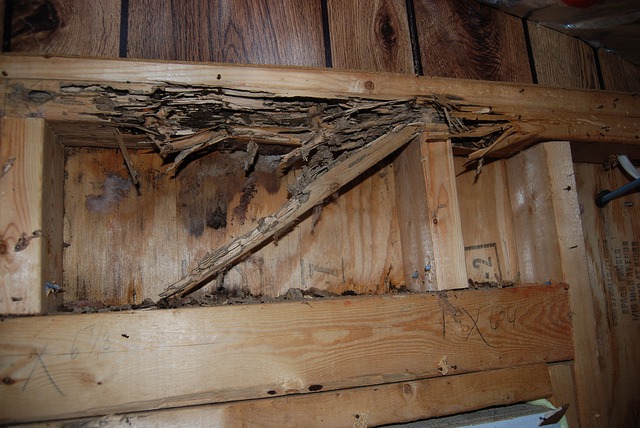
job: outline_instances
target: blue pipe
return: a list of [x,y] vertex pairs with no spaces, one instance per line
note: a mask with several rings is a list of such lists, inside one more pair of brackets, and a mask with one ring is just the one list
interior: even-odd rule
[[632,190],[637,187],[640,187],[640,178],[628,183],[613,191],[605,190],[599,193],[596,197],[595,202],[598,207],[603,207],[610,201]]

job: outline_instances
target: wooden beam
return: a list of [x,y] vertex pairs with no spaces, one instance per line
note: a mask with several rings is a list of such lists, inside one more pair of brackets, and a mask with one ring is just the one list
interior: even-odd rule
[[[399,221],[402,226],[400,230],[404,261],[405,283],[410,290],[417,291],[428,291],[464,288],[468,287],[467,274],[464,262],[464,247],[451,144],[446,138],[438,141],[436,136],[423,135],[420,139],[412,142],[397,159],[394,164]],[[427,143],[432,137],[436,140]]]
[[61,82],[107,83],[114,88],[140,93],[168,84],[232,88],[248,91],[260,91],[283,97],[341,98],[354,97],[397,99],[416,97],[433,97],[453,106],[452,116],[466,119],[470,124],[476,120],[500,123],[514,132],[491,150],[491,156],[508,156],[531,144],[546,140],[565,140],[640,145],[640,101],[632,95],[612,92],[572,90],[521,84],[470,81],[442,78],[428,78],[386,73],[227,65],[31,57],[4,55],[0,57],[0,69],[8,80],[10,99],[4,114],[21,115],[37,112],[52,121],[85,120],[104,123],[99,117],[111,108],[107,99],[85,93],[84,101],[70,103],[64,98],[76,95],[61,93]]
[[548,399],[554,406],[558,407],[569,404],[566,416],[570,427],[579,427],[578,408],[578,404],[575,393],[573,371],[573,362],[561,362],[548,365],[549,374],[553,393]]
[[535,147],[507,160],[507,167],[510,197],[513,205],[515,238],[518,250],[521,280],[525,282],[563,281],[575,286],[570,288],[571,311],[574,329],[574,347],[575,351],[574,376],[580,421],[584,426],[601,426],[607,418],[606,377],[602,375],[605,362],[601,360],[602,349],[607,347],[610,338],[602,331],[602,321],[594,306],[594,296],[589,284],[589,273],[570,147],[569,142],[549,142]]
[[26,425],[32,428],[46,426],[62,427],[98,424],[102,427],[121,426],[143,427],[147,426],[164,427],[180,426],[185,427],[218,426],[222,427],[243,426],[270,427],[362,427],[407,422],[476,410],[490,406],[510,404],[548,397],[552,392],[549,372],[545,364],[539,364],[436,378],[348,389],[340,391],[278,397],[146,412],[111,415],[96,418],[56,421]]
[[412,380],[513,366],[571,359],[573,355],[566,285],[553,285],[484,290],[448,291],[444,294],[378,296],[230,307],[226,307],[5,319],[0,325],[1,423],[96,415],[330,390]]
[[44,119],[26,119],[5,117],[0,119],[0,222],[0,314],[37,314],[57,306],[61,301],[60,296],[48,295],[45,286],[46,282],[62,284],[61,260],[62,252],[62,196],[63,162],[62,147],[56,144],[54,135],[47,131]]

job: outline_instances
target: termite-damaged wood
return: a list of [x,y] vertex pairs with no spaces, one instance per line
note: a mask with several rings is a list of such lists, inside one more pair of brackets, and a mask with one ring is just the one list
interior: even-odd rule
[[231,264],[237,262],[276,235],[287,231],[307,212],[395,151],[402,147],[418,134],[420,130],[425,129],[426,124],[408,124],[399,129],[395,129],[362,148],[344,153],[333,162],[331,154],[320,154],[321,160],[312,160],[313,166],[303,168],[303,173],[290,190],[292,196],[274,215],[260,219],[256,228],[204,257],[188,275],[170,286],[159,295],[163,297],[168,297],[176,294],[185,295],[201,286],[206,281],[225,271]]

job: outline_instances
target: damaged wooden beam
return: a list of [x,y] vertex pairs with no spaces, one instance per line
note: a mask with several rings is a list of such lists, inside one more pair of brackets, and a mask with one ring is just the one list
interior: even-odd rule
[[[598,143],[606,145],[627,145],[637,155],[640,141],[640,100],[631,94],[554,88],[531,85],[418,77],[385,73],[209,64],[167,63],[140,61],[50,58],[3,55],[0,59],[0,68],[4,77],[6,94],[3,114],[21,116],[37,114],[52,122],[83,121],[102,124],[123,119],[122,110],[139,111],[161,104],[166,97],[171,100],[170,107],[181,111],[176,117],[166,116],[167,110],[161,108],[136,125],[139,131],[164,135],[175,131],[175,123],[190,117],[191,125],[199,125],[193,115],[215,111],[221,105],[240,112],[240,118],[248,112],[268,109],[272,115],[293,99],[304,100],[392,100],[426,98],[440,111],[443,129],[449,132],[453,145],[469,151],[492,147],[481,154],[496,157],[507,157],[539,141],[568,140],[577,143]],[[307,106],[293,115],[300,118],[309,117]],[[146,119],[154,122],[153,130],[145,128]],[[271,99],[270,105],[260,98]],[[290,116],[292,111],[280,111]]]
[[368,296],[246,306],[122,312],[76,316],[65,315],[29,318],[9,318],[0,323],[0,416],[0,423],[80,417],[278,396],[409,381],[540,363],[570,360],[573,356],[567,285],[519,286],[511,288],[450,291],[445,293]]

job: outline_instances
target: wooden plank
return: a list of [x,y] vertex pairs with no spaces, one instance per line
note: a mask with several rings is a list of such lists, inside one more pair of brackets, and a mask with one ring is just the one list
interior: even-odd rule
[[0,314],[36,314],[43,312],[46,297],[44,290],[43,266],[44,242],[47,237],[43,237],[43,175],[45,136],[45,124],[43,119],[20,119],[2,117],[0,121],[0,202],[2,208],[0,212],[0,252],[1,258],[0,269],[0,283],[2,291],[0,305]]
[[[43,176],[42,189],[42,228],[44,239],[42,243],[42,281],[63,286],[63,251],[64,245],[63,241],[64,219],[64,185],[65,163],[64,148],[51,129],[47,125],[45,132],[42,172]],[[43,303],[43,312],[48,313],[55,312],[63,300],[63,295],[59,293],[46,296]]]
[[295,0],[277,1],[247,1],[240,3],[204,0],[185,2],[146,0],[130,1],[129,22],[128,56],[136,58],[151,58],[177,60],[208,61],[290,65],[324,66],[324,49],[320,0],[300,2]]
[[377,296],[229,307],[203,308],[5,319],[0,325],[0,368],[2,400],[0,406],[2,422],[85,416],[265,397],[404,381],[513,366],[571,359],[573,355],[566,285],[485,290],[450,291],[446,294]]
[[167,426],[198,427],[204,425],[230,427],[234,426],[279,427],[299,426],[312,427],[361,427],[413,421],[480,409],[498,404],[504,405],[546,397],[551,394],[549,372],[545,365],[533,365],[437,378],[349,389],[335,392],[324,392],[192,407],[108,416],[91,419],[69,420],[26,425],[30,427],[99,423],[103,427],[119,426],[125,423],[129,426]]
[[620,169],[603,171],[601,165],[575,164],[579,200],[583,211],[582,218],[588,263],[587,268],[591,278],[591,300],[585,303],[595,308],[597,316],[592,320],[598,340],[598,347],[585,348],[597,353],[604,400],[601,419],[614,426],[633,426],[637,421],[637,403],[640,399],[640,385],[636,368],[640,355],[640,345],[637,338],[640,333],[640,305],[638,298],[640,287],[640,224],[638,213],[640,205],[640,194],[636,191],[612,201],[603,208],[596,207],[594,199],[596,194],[605,189],[615,189],[630,181]]
[[401,240],[403,248],[405,280],[407,288],[414,291],[437,290],[464,288],[468,286],[466,269],[464,262],[464,250],[459,205],[456,188],[451,145],[447,140],[426,142],[427,135],[412,143],[405,149],[406,153],[395,161],[397,203],[401,227]]
[[573,372],[573,362],[559,362],[561,363],[550,364],[548,367],[553,393],[548,399],[554,406],[559,407],[568,404],[569,406],[566,416],[569,426],[574,427],[580,426],[578,416],[578,405],[575,394]]
[[579,39],[566,35],[533,22],[527,22],[538,83],[540,84],[572,88],[598,89],[599,85],[593,49]]
[[523,29],[520,19],[479,3],[462,0],[420,0],[414,2],[423,70],[426,75],[484,80],[516,82],[528,83],[532,81]]
[[366,1],[329,0],[327,4],[333,66],[337,68],[379,71],[390,71],[402,73],[413,73],[413,63],[406,7],[404,3],[385,0],[373,2]]
[[610,90],[630,92],[640,92],[640,66],[625,60],[615,53],[607,51],[603,49],[598,49],[598,59],[601,67],[604,86],[605,89]]
[[98,2],[88,2],[80,0],[51,0],[41,1],[13,2],[11,29],[11,52],[46,54],[99,56],[116,58],[119,51],[121,2],[117,0],[106,0]]
[[551,142],[539,145],[520,154],[507,161],[507,170],[510,196],[514,214],[515,239],[518,246],[519,264],[522,281],[562,281],[573,285],[570,294],[575,347],[574,376],[580,421],[584,426],[600,426],[607,417],[607,400],[604,386],[606,376],[594,376],[594,373],[607,373],[603,369],[607,363],[600,358],[609,340],[603,324],[602,313],[594,304],[594,293],[589,287],[576,285],[589,283],[588,267],[575,181],[569,142]]
[[[639,100],[629,95],[516,85],[441,79],[428,79],[368,72],[344,72],[329,70],[310,70],[275,68],[256,68],[215,65],[165,64],[117,61],[100,61],[82,60],[82,68],[92,72],[80,73],[75,77],[84,82],[100,77],[113,83],[108,87],[97,87],[90,91],[116,91],[110,87],[126,91],[153,91],[151,81],[179,80],[181,85],[196,82],[201,85],[270,92],[281,96],[326,97],[360,96],[397,99],[404,96],[446,97],[452,107],[451,114],[466,121],[472,128],[471,134],[475,135],[478,119],[502,126],[503,131],[511,133],[491,151],[491,156],[506,156],[543,140],[566,140],[639,145],[640,119],[637,115]],[[66,90],[60,93],[60,82],[45,80],[33,82],[27,80],[11,81],[5,113],[15,115],[41,114],[51,120],[75,121],[82,120],[99,122],[110,107],[101,102],[102,98]],[[74,74],[60,70],[50,73],[64,63],[67,68],[74,68],[74,60],[11,57],[10,61],[0,58],[0,65],[8,77],[13,75],[34,76],[39,79],[55,76],[73,78]],[[32,87],[46,86],[45,94],[31,94]],[[147,82],[129,83],[114,83],[122,78],[126,82],[137,78]],[[108,76],[103,72],[114,66],[114,74]],[[120,75],[127,67],[134,74]]]
[[499,160],[482,165],[480,175],[475,169],[466,170],[464,166],[466,158],[456,157],[454,161],[456,165],[456,184],[460,208],[467,274],[470,280],[477,283],[491,282],[500,284],[504,282],[517,282],[519,273],[510,197],[507,190],[508,186],[505,161]]

